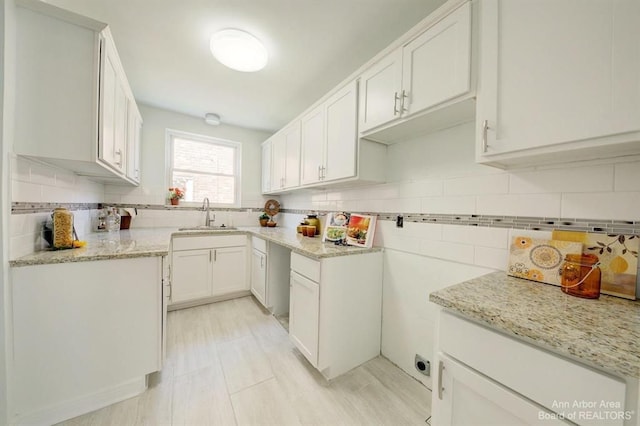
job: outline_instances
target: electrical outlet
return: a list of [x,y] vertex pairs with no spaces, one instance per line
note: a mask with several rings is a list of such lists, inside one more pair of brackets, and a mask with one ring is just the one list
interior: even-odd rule
[[418,354],[416,354],[414,360],[414,367],[422,374],[426,376],[430,376],[430,362],[423,357]]
[[403,228],[403,217],[402,215],[398,215],[396,218],[396,227],[401,228]]

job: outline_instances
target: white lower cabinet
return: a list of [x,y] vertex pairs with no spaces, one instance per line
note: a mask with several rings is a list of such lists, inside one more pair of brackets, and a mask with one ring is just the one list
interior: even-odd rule
[[246,247],[247,239],[245,235],[231,235],[215,236],[207,235],[205,236],[177,236],[172,240],[171,261],[171,295],[170,302],[174,309],[178,305],[191,305],[212,302],[214,298],[249,291],[249,285],[247,269],[247,251]]
[[274,315],[280,315],[289,312],[290,291],[289,286],[290,250],[276,243],[271,243],[261,238],[252,235],[251,240],[252,253],[251,258],[251,292],[262,305]]
[[289,323],[290,339],[312,365],[328,379],[336,377],[379,355],[380,349],[382,288],[382,252],[313,259],[295,253],[291,253],[290,300]]
[[291,339],[313,366],[318,367],[319,307],[319,284],[295,272],[292,272],[290,285],[291,289],[289,333]]
[[254,296],[264,305],[266,305],[266,283],[267,275],[266,254],[253,247],[252,251],[251,264],[251,290]]
[[569,423],[553,417],[552,413],[524,398],[510,390],[447,356],[440,353],[437,358],[440,379],[439,388],[441,389],[438,404],[438,415],[434,419],[434,425],[500,425],[511,426],[536,424],[543,425],[560,425]]
[[442,310],[439,316],[439,324],[436,360],[432,398],[432,425],[437,426],[486,424],[497,425],[527,425],[560,424],[627,426],[636,424],[624,412],[634,412],[637,405],[637,394],[628,391],[625,379],[596,370],[462,318]]
[[172,256],[172,273],[173,271],[171,302],[173,303],[206,297],[211,295],[211,250],[189,250],[174,252]]
[[146,375],[161,369],[163,337],[163,282],[161,257],[143,257],[131,259],[121,259],[27,266],[11,268],[11,307],[12,367],[9,371],[12,394],[12,403],[9,424],[53,424],[131,397],[141,393],[146,389]]

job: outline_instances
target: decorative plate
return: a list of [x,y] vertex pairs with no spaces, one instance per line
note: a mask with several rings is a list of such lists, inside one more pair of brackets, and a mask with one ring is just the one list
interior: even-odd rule
[[271,199],[266,202],[264,209],[265,213],[267,213],[270,217],[277,215],[280,210],[280,205],[278,201],[273,199]]
[[561,277],[560,273],[561,267],[567,254],[578,254],[582,253],[582,244],[577,242],[554,240],[533,239],[529,237],[521,236],[516,236],[511,243],[508,270],[508,275],[555,285],[561,285]]

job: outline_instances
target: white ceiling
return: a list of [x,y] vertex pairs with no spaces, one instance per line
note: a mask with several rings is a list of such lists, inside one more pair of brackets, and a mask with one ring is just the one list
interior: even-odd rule
[[[403,33],[442,4],[445,0],[50,0],[48,2],[109,24],[135,97],[139,102],[199,117],[208,112],[219,113],[223,122],[244,127],[274,131],[283,126]],[[245,29],[263,41],[270,53],[269,63],[265,69],[256,73],[243,73],[231,70],[217,62],[209,52],[209,37],[215,31],[229,27]]]

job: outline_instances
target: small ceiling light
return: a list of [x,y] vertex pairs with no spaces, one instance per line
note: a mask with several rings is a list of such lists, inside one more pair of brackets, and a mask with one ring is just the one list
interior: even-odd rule
[[254,36],[244,31],[236,29],[225,29],[212,34],[210,41],[210,49],[214,57],[224,65],[235,70],[245,72],[253,72],[258,71],[264,68],[268,61],[268,54],[266,49],[262,43]]
[[220,124],[221,123],[219,115],[211,113],[207,113],[205,116],[205,122],[210,125],[216,126]]

